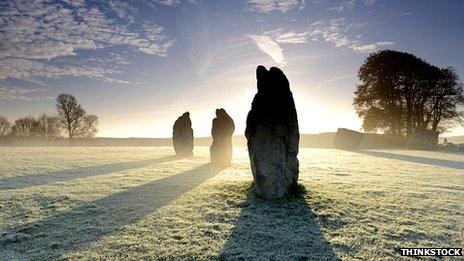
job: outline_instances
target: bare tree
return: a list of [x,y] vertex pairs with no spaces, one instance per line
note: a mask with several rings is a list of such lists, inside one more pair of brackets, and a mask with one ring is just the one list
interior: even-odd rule
[[90,137],[94,137],[95,135],[98,131],[97,124],[98,126],[98,118],[97,116],[92,114],[87,114],[89,115],[84,115],[84,116],[80,122],[79,120],[79,125],[76,129],[76,131],[75,135],[78,137],[82,137],[86,138]]
[[1,136],[5,136],[9,133],[11,125],[9,121],[8,121],[6,117],[0,116],[0,138]]
[[17,119],[11,129],[14,135],[19,136],[26,137],[37,136],[39,132],[38,130],[40,129],[40,124],[38,120],[31,116],[28,116]]
[[46,141],[48,138],[60,136],[61,132],[61,130],[60,121],[58,117],[54,116],[50,116],[46,114],[42,114],[38,119],[39,124],[38,133],[40,136],[45,137]]
[[71,139],[79,137],[93,137],[97,132],[98,119],[97,116],[90,114],[86,114],[86,112],[81,106],[78,102],[75,97],[69,94],[60,94],[56,100],[56,108],[58,112],[58,116],[60,124],[65,132],[67,137]]

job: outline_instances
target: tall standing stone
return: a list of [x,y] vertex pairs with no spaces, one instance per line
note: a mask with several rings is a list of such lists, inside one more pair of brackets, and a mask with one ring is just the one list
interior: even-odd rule
[[258,195],[266,199],[275,199],[283,197],[297,184],[299,169],[299,163],[297,157],[299,145],[299,131],[297,115],[292,94],[290,90],[289,82],[284,74],[279,68],[273,67],[268,71],[264,66],[258,66],[256,71],[258,91],[253,100],[251,110],[248,115],[245,136],[246,136],[251,168],[255,185],[255,189]]
[[176,155],[188,156],[193,154],[193,130],[191,126],[192,124],[189,116],[189,112],[186,112],[176,120],[173,127],[173,144]]
[[235,129],[235,125],[231,117],[227,114],[225,110],[221,108],[216,110],[216,117],[213,121],[212,128],[212,132],[211,132],[213,140],[210,150],[211,163],[215,165],[226,166],[230,165],[232,156],[232,136]]

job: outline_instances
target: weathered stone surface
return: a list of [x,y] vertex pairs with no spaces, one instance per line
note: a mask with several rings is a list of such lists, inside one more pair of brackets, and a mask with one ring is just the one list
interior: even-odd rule
[[297,115],[292,94],[290,90],[289,81],[280,69],[273,67],[268,71],[264,66],[258,66],[256,73],[257,77],[257,87],[258,91],[253,100],[251,110],[248,115],[245,136],[246,136],[251,168],[254,180],[255,190],[260,197],[267,199],[278,199],[288,194],[289,190],[293,188],[297,185],[299,169],[299,163],[297,157],[299,145],[299,131]]
[[343,128],[339,128],[334,138],[334,144],[335,148],[346,150],[355,150],[359,149],[360,146],[363,139],[363,133]]
[[430,150],[436,150],[438,145],[438,133],[432,130],[426,129],[418,129],[414,131],[409,140],[407,145],[409,149]]
[[216,117],[213,121],[212,128],[212,132],[211,132],[213,140],[212,144],[210,148],[210,153],[211,163],[215,165],[226,166],[230,165],[232,156],[232,136],[235,129],[235,125],[231,117],[227,114],[225,110],[221,108],[216,110]]
[[193,154],[193,130],[191,127],[192,123],[189,117],[189,112],[186,112],[176,120],[173,127],[173,144],[176,155],[182,155],[184,156]]

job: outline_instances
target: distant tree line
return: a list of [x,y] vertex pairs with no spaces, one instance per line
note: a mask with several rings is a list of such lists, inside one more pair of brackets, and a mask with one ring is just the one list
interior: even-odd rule
[[368,56],[358,71],[359,83],[356,90],[353,104],[356,111],[363,121],[363,129],[367,132],[375,132],[379,131],[391,134],[401,135],[409,137],[416,129],[429,129],[440,133],[459,123],[463,123],[462,113],[459,109],[464,103],[463,86],[453,68],[440,68],[430,64],[412,54],[388,50],[384,50],[372,54]]
[[87,113],[78,102],[76,98],[69,94],[61,94],[57,97],[55,106],[57,113],[56,115],[51,115],[43,114],[38,117],[30,116],[21,117],[12,124],[8,121],[6,117],[0,116],[0,137],[8,136],[19,137],[40,137],[45,139],[45,141],[51,138],[64,137],[72,139],[75,138],[83,138],[94,137],[98,130],[98,120],[97,116]]

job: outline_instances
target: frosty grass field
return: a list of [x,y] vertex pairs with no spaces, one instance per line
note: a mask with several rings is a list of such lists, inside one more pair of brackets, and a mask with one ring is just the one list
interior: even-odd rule
[[257,258],[277,260],[287,256],[296,259],[307,257],[330,259],[374,258],[393,259],[400,258],[394,250],[399,247],[464,247],[464,155],[435,152],[407,151],[367,151],[353,152],[325,149],[300,149],[300,182],[308,189],[303,198],[297,197],[268,203],[255,197],[250,191],[252,180],[246,148],[235,148],[232,166],[225,169],[213,168],[208,165],[209,147],[195,147],[195,156],[190,158],[175,158],[171,147],[153,148],[0,148],[0,260],[61,258],[68,259],[223,259]]

